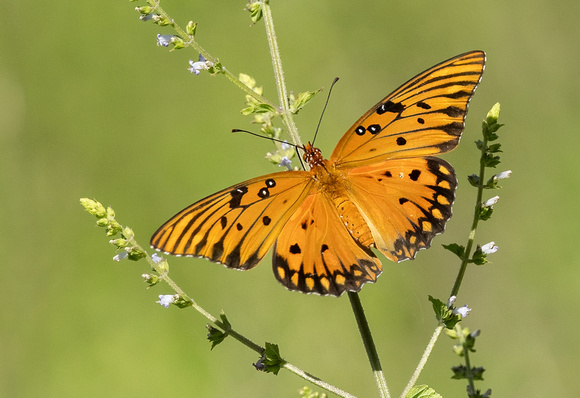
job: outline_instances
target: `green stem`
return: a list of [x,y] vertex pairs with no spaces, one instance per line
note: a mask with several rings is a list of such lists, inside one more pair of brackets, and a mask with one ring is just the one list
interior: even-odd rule
[[450,296],[457,296],[460,287],[468,264],[475,239],[476,231],[480,217],[480,209],[481,209],[483,193],[485,168],[484,158],[487,148],[488,141],[484,134],[483,143],[481,147],[480,169],[479,176],[478,190],[474,212],[474,217],[467,244],[464,251],[461,265],[452,290]]
[[388,387],[384,376],[378,355],[364,311],[358,293],[354,292],[348,292],[348,295],[357,323],[371,366],[375,380],[377,384],[381,398],[390,398]]
[[[150,256],[143,249],[133,237],[129,239],[130,245],[146,253],[146,260],[155,271],[160,275],[160,279],[164,280],[179,296],[186,298],[191,302],[191,306],[198,312],[228,335],[260,355],[264,355],[265,349],[251,340],[225,324],[220,320],[207,311],[192,299],[168,276],[168,269],[160,263],[154,262]],[[355,396],[333,385],[328,383],[292,364],[284,360],[283,367],[298,376],[326,390],[344,398],[356,398]]]
[[286,86],[280,53],[274,28],[274,24],[270,6],[268,1],[262,1],[262,6],[263,18],[271,56],[276,84],[278,97],[280,105],[280,111],[283,121],[287,128],[291,139],[294,144],[299,147],[303,146],[296,126],[293,119],[288,100],[288,92]]
[[415,385],[435,345],[444,327],[443,325],[439,325],[435,330],[426,348],[416,369],[404,390],[403,391],[400,396],[400,398],[404,398],[412,387]]
[[460,343],[462,344],[463,348],[463,356],[465,360],[466,368],[466,377],[470,386],[472,389],[472,391],[475,391],[474,377],[470,363],[469,354],[469,349],[467,345],[466,338],[460,326],[456,324],[455,330],[460,339]]
[[[172,26],[179,37],[184,38],[189,38],[189,40],[185,42],[185,46],[193,48],[207,60],[215,64],[217,64],[219,60],[213,56],[196,41],[194,37],[188,35],[187,32],[176,23],[172,22],[171,26]],[[259,102],[268,104],[276,109],[276,105],[266,98],[257,93],[245,84],[237,77],[226,68],[223,65],[220,70],[227,78],[239,88]],[[173,21],[170,16],[162,9],[158,1],[154,8],[155,12],[164,18]]]

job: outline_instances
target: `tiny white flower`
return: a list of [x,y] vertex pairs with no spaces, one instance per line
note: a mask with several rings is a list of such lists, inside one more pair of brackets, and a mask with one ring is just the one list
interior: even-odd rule
[[492,241],[482,246],[481,247],[482,252],[485,254],[492,254],[498,251],[499,247],[494,244],[496,243]]
[[284,156],[279,164],[279,167],[286,167],[289,169],[287,170],[292,170],[291,161],[285,156]]
[[124,251],[121,252],[117,254],[117,255],[113,257],[113,261],[120,261],[128,257],[128,252]]
[[165,307],[166,308],[168,308],[170,304],[174,303],[175,299],[175,295],[159,295],[159,301],[155,302]]
[[154,253],[151,257],[152,261],[156,264],[158,264],[164,259],[156,253]]
[[457,308],[453,310],[453,314],[458,314],[463,318],[465,318],[471,310],[466,304],[465,306],[458,308]]
[[196,62],[192,61],[194,60],[189,60],[190,68],[188,68],[188,70],[196,75],[199,75],[201,70],[208,70],[210,66],[214,65],[213,64],[205,59],[200,53],[199,58],[200,59]]
[[173,35],[168,34],[166,35],[157,34],[157,45],[160,46],[168,47],[171,42]]
[[506,170],[508,171],[504,171],[497,174],[496,177],[498,180],[505,179],[509,178],[511,176],[512,172],[511,170]]
[[287,143],[286,139],[281,145],[281,149],[284,151],[286,151],[290,149],[292,147]]
[[493,205],[497,204],[500,198],[498,197],[500,196],[495,196],[487,200],[484,204],[485,207],[492,207]]
[[447,302],[447,308],[451,308],[452,306],[455,302],[457,297],[455,296],[450,296],[450,297]]
[[153,19],[153,16],[156,14],[146,14],[142,15],[138,18],[142,21],[147,21]]

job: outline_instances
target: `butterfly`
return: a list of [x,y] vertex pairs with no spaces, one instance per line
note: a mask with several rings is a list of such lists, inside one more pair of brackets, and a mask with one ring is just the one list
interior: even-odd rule
[[324,159],[320,151],[309,143],[304,146],[304,160],[309,166],[309,171],[286,171],[269,174],[240,183],[209,196],[185,208],[160,227],[151,238],[151,247],[172,255],[202,257],[234,269],[245,270],[254,268],[273,246],[273,271],[278,281],[290,290],[326,295],[339,296],[346,291],[358,292],[366,282],[375,282],[383,267],[372,249],[377,249],[389,259],[396,262],[414,258],[418,250],[428,248],[435,235],[442,233],[451,214],[457,181],[453,167],[446,161],[433,156],[451,151],[459,144],[469,103],[482,76],[486,59],[483,51],[471,51],[457,56],[434,66],[414,77],[379,102],[355,122],[339,141],[329,159]]

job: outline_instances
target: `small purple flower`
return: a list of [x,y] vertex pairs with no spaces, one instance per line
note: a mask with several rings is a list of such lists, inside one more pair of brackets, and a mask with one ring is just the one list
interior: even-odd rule
[[169,307],[169,305],[175,302],[175,295],[159,295],[159,301],[155,302],[167,308]]
[[462,317],[460,318],[465,318],[471,310],[466,304],[465,306],[458,308],[457,308],[453,310],[453,314],[457,315],[458,314]]
[[291,160],[290,160],[285,156],[283,156],[281,162],[277,165],[280,167],[285,167],[289,169],[287,170],[292,170]]
[[157,37],[157,45],[160,46],[168,47],[171,42],[174,35],[168,35],[170,34],[164,35],[158,34]]
[[156,253],[154,253],[151,257],[152,261],[156,264],[158,264],[164,259]]
[[188,68],[188,70],[196,75],[199,75],[201,70],[208,70],[211,65],[212,65],[210,61],[209,63],[200,53],[199,58],[200,59],[196,62],[192,61],[194,60],[189,60],[190,68]]

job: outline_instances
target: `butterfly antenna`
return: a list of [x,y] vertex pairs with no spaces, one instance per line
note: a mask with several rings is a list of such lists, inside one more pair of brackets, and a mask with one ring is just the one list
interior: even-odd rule
[[320,117],[314,136],[312,142],[313,146],[316,139],[325,111],[329,102],[330,96],[333,88],[339,79],[337,76],[333,81],[330,87],[325,104]]
[[232,133],[241,132],[245,133],[261,138],[281,143],[284,143],[291,146],[298,148],[295,144],[287,142],[288,141],[277,139],[275,138],[262,135],[246,130],[238,129],[232,129],[231,131]]

